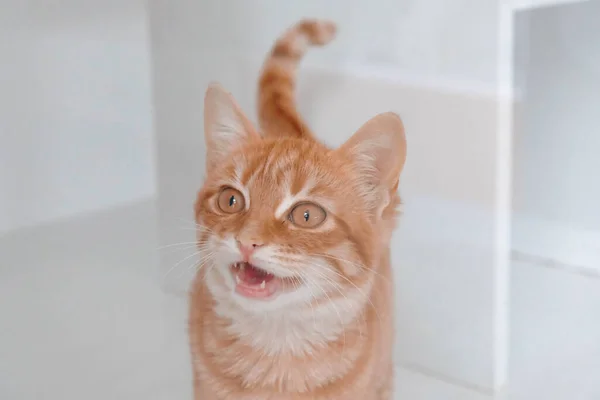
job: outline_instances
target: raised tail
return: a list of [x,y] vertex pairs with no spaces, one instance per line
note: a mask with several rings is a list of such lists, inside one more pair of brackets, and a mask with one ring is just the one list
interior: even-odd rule
[[336,25],[330,21],[306,19],[301,21],[289,29],[276,41],[265,62],[259,82],[258,95],[258,108],[259,122],[264,135],[272,137],[283,136],[312,138],[312,133],[298,112],[295,99],[295,89],[297,66],[310,45],[325,45],[335,37]]

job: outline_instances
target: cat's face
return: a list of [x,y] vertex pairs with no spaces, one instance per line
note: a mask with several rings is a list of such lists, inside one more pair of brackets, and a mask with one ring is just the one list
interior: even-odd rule
[[352,188],[356,186],[352,172],[336,153],[317,144],[297,139],[257,141],[240,148],[211,173],[199,195],[197,207],[197,221],[203,228],[199,238],[214,265],[209,280],[212,290],[229,292],[244,304],[250,303],[259,308],[269,307],[264,303],[276,303],[272,307],[280,307],[295,301],[304,302],[327,295],[335,297],[339,290],[347,293],[354,285],[362,286],[378,246],[376,235],[365,203]]
[[[403,147],[403,134],[399,144],[385,135],[378,134],[375,138],[361,130],[355,136],[364,135],[334,151],[314,142],[295,138],[263,139],[256,133],[229,96],[220,89],[212,88],[207,97],[206,133],[207,137],[207,179],[198,196],[195,210],[197,223],[201,226],[198,236],[204,262],[203,273],[209,289],[218,301],[227,301],[249,311],[288,309],[290,305],[311,305],[340,298],[364,297],[374,276],[372,269],[389,237],[398,198],[395,193],[398,175],[404,162],[404,154],[393,147]],[[379,171],[383,166],[396,171]],[[211,98],[211,90],[217,90]]]

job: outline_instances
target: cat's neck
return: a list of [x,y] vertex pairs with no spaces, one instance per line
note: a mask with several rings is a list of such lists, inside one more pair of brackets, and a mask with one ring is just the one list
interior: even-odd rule
[[328,340],[327,327],[331,329],[336,325],[327,325],[338,318],[337,313],[318,312],[316,308],[309,307],[304,315],[294,308],[283,314],[267,313],[263,317],[240,310],[234,317],[223,315],[218,310],[219,304],[209,292],[201,276],[196,279],[191,301],[190,337],[197,370],[213,383],[213,390],[218,390],[235,398],[245,398],[244,394],[252,393],[253,398],[267,398],[273,393],[288,393],[305,394],[297,398],[324,399],[336,398],[328,390],[343,390],[345,386],[342,382],[351,382],[355,385],[370,377],[365,373],[382,360],[381,348],[386,348],[385,354],[391,354],[389,346],[392,331],[390,317],[391,274],[388,254],[382,256],[381,263],[375,269],[374,286],[368,293],[368,299],[358,307],[355,316]]
[[[296,312],[276,313],[266,316],[253,315],[242,311],[233,318],[220,315],[219,306],[213,302],[212,311],[205,315],[203,334],[206,349],[212,350],[204,356],[211,358],[210,363],[221,376],[227,376],[233,380],[238,380],[241,387],[252,388],[276,389],[286,392],[302,392],[311,391],[353,373],[361,358],[366,356],[365,346],[372,345],[372,323],[369,322],[377,316],[366,304],[353,316],[347,315],[348,321],[344,321],[344,315],[332,316],[327,309],[319,310],[315,308],[314,314]],[[335,322],[336,318],[341,318],[343,323]]]
[[236,338],[241,342],[263,353],[273,355],[288,353],[295,356],[300,356],[313,353],[315,350],[344,339],[348,330],[357,330],[364,329],[367,302],[362,295],[347,294],[343,297],[327,299],[315,304],[307,304],[303,307],[296,307],[292,310],[288,309],[275,310],[264,313],[252,313],[234,305],[221,303],[215,306],[215,314],[222,318],[223,333]]

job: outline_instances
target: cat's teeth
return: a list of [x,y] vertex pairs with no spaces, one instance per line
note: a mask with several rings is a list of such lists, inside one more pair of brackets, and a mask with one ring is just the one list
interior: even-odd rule
[[263,280],[260,285],[261,290],[262,289],[265,289],[266,285],[266,281],[264,280]]
[[238,275],[235,275],[235,279],[237,284],[240,284],[241,282],[241,281]]

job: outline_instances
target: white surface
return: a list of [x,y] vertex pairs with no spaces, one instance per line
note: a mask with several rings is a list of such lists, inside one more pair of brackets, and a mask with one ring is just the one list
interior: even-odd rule
[[[156,268],[155,208],[153,202],[145,202],[42,227],[32,228],[0,237],[0,314],[4,318],[0,336],[0,399],[92,400],[119,399],[192,399],[191,371],[185,322],[187,313],[185,300],[164,294],[157,281]],[[596,316],[600,314],[600,280],[517,261],[513,266],[512,305],[511,385],[504,400],[597,400],[600,396],[600,341],[600,324]],[[445,378],[439,379],[412,369],[400,368],[397,374],[397,400],[493,400],[489,396]],[[425,295],[444,300],[434,283]],[[441,334],[455,331],[457,322],[448,321]],[[404,352],[409,343],[399,341],[398,345]],[[400,285],[397,294],[401,296],[404,289]],[[189,253],[180,250],[180,259]],[[461,340],[468,346],[469,337]]]
[[591,274],[600,275],[600,230],[582,229],[558,222],[547,220],[527,214],[515,214],[512,219],[512,249],[523,254],[574,266],[578,269],[587,271]]
[[512,6],[516,10],[528,10],[534,8],[547,7],[584,2],[590,0],[504,0],[505,3]]
[[[494,248],[495,226],[494,215],[490,210],[460,202],[442,201],[421,196],[405,196],[405,214],[401,220],[399,232],[394,237],[394,248],[393,257],[396,281],[398,357],[400,363],[428,370],[469,387],[476,387],[480,392],[490,393],[498,389],[494,379],[505,359],[494,358],[498,355],[496,346],[502,346],[502,350],[508,351],[507,332],[498,330],[496,317],[493,311],[506,305],[506,293],[497,293],[494,268]],[[499,298],[504,299],[501,305],[496,304]]]
[[153,202],[145,202],[131,206],[46,226],[15,232],[0,238],[0,313],[3,319],[0,335],[0,399],[41,399],[56,400],[103,399],[191,399],[190,364],[187,349],[185,300],[165,296],[157,283],[155,218]]
[[463,387],[455,385],[452,383],[434,378],[409,369],[399,367],[396,371],[396,388],[393,400],[494,400],[491,396]]
[[493,269],[494,293],[493,321],[494,331],[494,358],[496,367],[494,371],[495,390],[498,392],[505,388],[508,379],[509,333],[510,304],[508,300],[510,281],[510,229],[511,201],[513,186],[512,168],[513,164],[513,109],[519,98],[519,82],[514,79],[516,69],[513,64],[514,54],[514,14],[507,6],[499,6],[497,47],[498,83],[499,95],[496,108],[496,128],[493,135],[495,142],[495,169],[493,179],[495,187],[494,206],[494,220],[495,228]]
[[0,75],[0,232],[153,195],[155,190],[150,102],[150,65],[145,2],[141,0],[62,0],[49,2],[44,0],[1,0],[0,5],[0,56],[3,60]]
[[[151,13],[155,15],[154,37],[161,42],[168,35],[178,35],[178,48],[187,47],[194,50],[186,56],[188,62],[193,62],[194,54],[198,51],[198,57],[209,58],[225,53],[243,58],[261,58],[278,34],[301,17],[327,17],[339,22],[341,34],[325,53],[309,55],[309,62],[339,65],[348,62],[371,66],[388,66],[410,74],[418,74],[431,81],[462,81],[468,84],[482,84],[492,86],[496,83],[496,65],[497,1],[443,0],[408,0],[400,2],[392,0],[375,0],[365,7],[363,0],[310,0],[280,3],[275,8],[269,0],[241,0],[179,1],[177,8],[168,2],[150,0]],[[178,59],[177,49],[173,47],[172,52]]]
[[596,400],[600,398],[600,322],[600,279],[588,277],[525,262],[513,262],[511,298],[513,312],[511,322],[510,399],[579,400]]
[[515,38],[520,46],[522,41],[526,42],[527,50],[518,54],[516,62],[527,66],[523,70],[522,102],[516,110],[515,138],[514,201],[515,209],[530,218],[543,221],[550,225],[563,225],[565,230],[584,231],[595,231],[595,235],[600,235],[600,213],[597,208],[600,203],[600,186],[597,182],[600,169],[600,159],[597,154],[600,147],[600,124],[598,117],[600,98],[600,49],[598,17],[600,13],[600,1],[590,1],[523,12],[518,15],[517,24],[528,28]]

